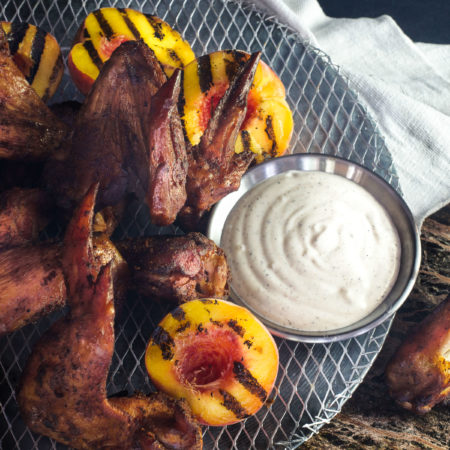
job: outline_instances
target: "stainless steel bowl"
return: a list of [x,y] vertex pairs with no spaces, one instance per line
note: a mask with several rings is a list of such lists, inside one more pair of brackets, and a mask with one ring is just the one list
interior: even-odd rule
[[397,279],[390,292],[379,306],[363,319],[346,327],[324,332],[306,332],[281,326],[267,319],[248,306],[244,298],[240,298],[235,292],[231,280],[230,293],[232,299],[250,309],[270,330],[273,334],[292,340],[307,342],[330,342],[345,339],[359,335],[380,324],[399,309],[408,296],[413,287],[419,269],[421,252],[419,234],[412,215],[407,205],[392,187],[380,177],[367,169],[353,162],[338,157],[319,154],[295,154],[270,160],[254,167],[245,174],[237,191],[228,195],[216,204],[210,216],[207,233],[210,238],[220,245],[223,227],[228,216],[234,206],[242,196],[256,185],[270,177],[289,170],[312,171],[320,171],[342,176],[355,182],[373,195],[389,214],[397,230],[400,239],[401,249],[400,267]]

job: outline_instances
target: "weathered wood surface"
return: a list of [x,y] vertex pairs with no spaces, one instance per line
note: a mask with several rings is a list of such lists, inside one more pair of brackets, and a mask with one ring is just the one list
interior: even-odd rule
[[420,273],[413,291],[409,298],[398,312],[388,337],[382,350],[366,378],[349,401],[344,406],[342,412],[338,415],[315,436],[302,446],[302,449],[415,449],[450,449],[450,400],[435,406],[429,414],[417,415],[401,408],[390,399],[384,379],[384,370],[387,363],[408,331],[439,303],[446,298],[450,291],[450,205],[424,221],[421,238],[422,246],[422,260]]

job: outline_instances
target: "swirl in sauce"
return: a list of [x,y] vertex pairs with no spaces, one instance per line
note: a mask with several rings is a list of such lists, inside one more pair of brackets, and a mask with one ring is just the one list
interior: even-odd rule
[[374,197],[354,182],[337,175],[321,172],[288,171],[264,181],[244,195],[233,209],[225,224],[221,239],[221,245],[227,256],[232,275],[232,286],[237,295],[252,309],[263,317],[284,327],[304,331],[327,331],[350,325],[366,316],[380,304],[392,287],[397,277],[400,257],[400,241],[396,230],[385,210]]

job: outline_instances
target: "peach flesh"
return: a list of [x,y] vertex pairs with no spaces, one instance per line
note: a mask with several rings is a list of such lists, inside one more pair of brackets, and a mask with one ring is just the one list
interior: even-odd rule
[[152,334],[145,354],[145,363],[150,378],[155,387],[177,398],[184,398],[190,406],[195,417],[202,424],[212,426],[223,426],[238,422],[256,413],[264,404],[273,387],[278,372],[278,351],[275,341],[263,324],[245,308],[221,299],[209,298],[185,302],[164,317]]
[[235,334],[228,330],[218,329],[215,327],[209,327],[207,333],[190,333],[175,340],[177,350],[174,357],[180,362],[176,367],[176,375],[180,383],[195,390],[202,392],[209,390],[222,388],[232,381],[233,377],[233,361],[240,361],[243,357]]
[[[213,111],[215,110],[219,102],[224,95],[229,86],[229,83],[222,83],[210,88],[209,92],[200,98],[198,107],[199,113],[199,124],[202,130],[206,129]],[[248,95],[246,115],[241,125],[241,130],[245,129],[251,119],[256,115],[257,111],[258,100],[255,97],[255,95],[251,90]]]

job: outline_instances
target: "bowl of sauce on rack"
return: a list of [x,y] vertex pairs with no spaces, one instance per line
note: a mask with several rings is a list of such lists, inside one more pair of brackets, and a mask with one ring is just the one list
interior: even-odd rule
[[274,334],[290,339],[308,342],[326,342],[343,339],[361,334],[384,321],[399,308],[413,287],[420,263],[420,241],[413,218],[406,204],[393,188],[374,173],[355,163],[338,157],[314,154],[297,154],[274,159],[254,167],[243,177],[240,189],[221,200],[212,211],[207,235],[225,250],[232,276],[230,293],[232,300],[247,307],[265,323]]

